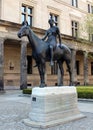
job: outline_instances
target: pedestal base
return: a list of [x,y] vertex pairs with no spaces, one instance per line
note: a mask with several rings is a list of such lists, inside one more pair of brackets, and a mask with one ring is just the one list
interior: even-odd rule
[[73,87],[64,86],[66,87],[61,86],[63,87],[53,87],[37,88],[33,88],[32,92],[31,101],[31,111],[29,115],[29,119],[24,119],[23,122],[27,125],[34,127],[45,128],[57,125],[71,121],[83,118],[85,116],[79,112],[77,105],[77,94],[76,89],[77,88]]

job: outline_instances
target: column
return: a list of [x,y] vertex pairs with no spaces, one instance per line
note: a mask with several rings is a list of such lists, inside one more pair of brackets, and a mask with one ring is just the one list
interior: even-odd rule
[[4,89],[4,39],[2,38],[0,38],[0,91],[3,91]]
[[71,58],[71,65],[72,69],[71,67],[72,73],[72,80],[73,84],[76,84],[77,80],[76,71],[76,50],[72,49],[71,52],[72,57]]
[[27,42],[25,41],[21,41],[21,56],[20,69],[20,89],[28,88],[27,87],[27,54],[26,56],[27,52]]
[[[62,84],[63,86],[63,78],[61,77],[61,73],[58,65],[58,72],[57,85],[58,85]],[[63,74],[63,76],[64,76],[64,75]]]
[[84,56],[84,85],[88,85],[89,81],[88,76],[88,52],[83,51],[85,52],[83,52]]

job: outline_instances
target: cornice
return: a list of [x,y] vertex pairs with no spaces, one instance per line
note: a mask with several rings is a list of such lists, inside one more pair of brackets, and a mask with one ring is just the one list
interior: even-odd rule
[[60,13],[61,11],[61,10],[52,6],[49,6],[48,4],[47,8],[50,9],[51,9]]
[[20,24],[8,21],[4,20],[0,20],[0,26],[8,27],[19,28],[20,26]]
[[[33,3],[33,4],[37,4],[37,0],[25,0],[25,1]],[[23,1],[23,2],[24,2],[24,1]]]
[[89,3],[93,5],[93,1],[91,0],[87,0],[87,3]]
[[[21,24],[8,21],[2,20],[0,20],[0,26],[7,27],[8,29],[8,27],[12,29],[13,27],[15,30],[19,30],[21,28]],[[39,34],[44,34],[45,32],[45,30],[39,28],[33,27],[31,27],[33,31]]]
[[[17,31],[21,28],[21,24],[11,22],[3,20],[0,20],[0,26],[3,26],[9,28],[7,27],[11,28],[11,30],[13,29]],[[88,41],[83,39],[79,39],[73,38],[73,37],[69,35],[61,34],[62,39],[65,40],[65,39],[69,41],[71,41],[78,42],[82,44],[83,43],[90,45],[93,45],[93,43],[92,43]],[[32,27],[31,27],[33,31],[34,32],[36,32],[34,33],[41,35],[39,34],[44,35],[46,31],[46,30],[40,28]],[[12,33],[10,30],[11,38],[14,38],[15,40],[16,38],[15,36],[15,39],[14,36],[12,37],[13,34]],[[3,34],[6,35],[6,31],[4,34],[4,32],[0,32],[3,36]],[[8,32],[7,31],[7,33],[8,33]],[[8,37],[7,36],[7,38],[8,38]]]

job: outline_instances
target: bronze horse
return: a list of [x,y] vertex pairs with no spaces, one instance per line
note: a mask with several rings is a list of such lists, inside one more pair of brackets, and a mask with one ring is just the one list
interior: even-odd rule
[[[28,25],[27,22],[24,22],[22,25],[22,26],[17,35],[18,35],[19,39],[20,38],[24,36],[27,36],[30,44],[31,44],[32,51],[32,55],[36,62],[38,69],[40,77],[41,83],[40,82],[40,87],[44,87],[46,86],[45,81],[45,76],[46,64],[45,66],[46,61],[50,61],[50,56],[49,43],[46,41],[41,40],[43,39],[38,38]],[[71,52],[70,50],[66,45],[62,44],[61,47],[57,44],[55,49],[54,52],[54,56],[53,60],[56,61],[58,62],[56,63],[60,66],[59,67],[61,73],[61,77],[60,82],[58,85],[59,86],[63,86],[63,77],[64,73],[63,66],[63,62],[65,61],[67,66],[70,78],[70,82],[69,84],[71,87],[72,83],[72,79],[71,64]]]

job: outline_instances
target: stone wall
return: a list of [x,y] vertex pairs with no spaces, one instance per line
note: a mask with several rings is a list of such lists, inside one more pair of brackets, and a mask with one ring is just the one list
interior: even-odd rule
[[21,8],[22,4],[29,6],[33,8],[33,25],[31,26],[39,28],[46,29],[50,26],[48,24],[49,14],[50,12],[56,15],[58,15],[58,25],[60,28],[61,33],[64,34],[68,35],[72,35],[71,30],[71,21],[74,20],[80,23],[80,24],[83,23],[84,19],[87,14],[87,6],[88,2],[86,1],[79,0],[78,3],[78,8],[73,7],[70,0],[49,0],[45,1],[39,0],[40,1],[34,0],[17,0],[16,2],[13,0],[1,0],[1,4],[0,7],[1,11],[0,19],[16,23],[21,23]]

